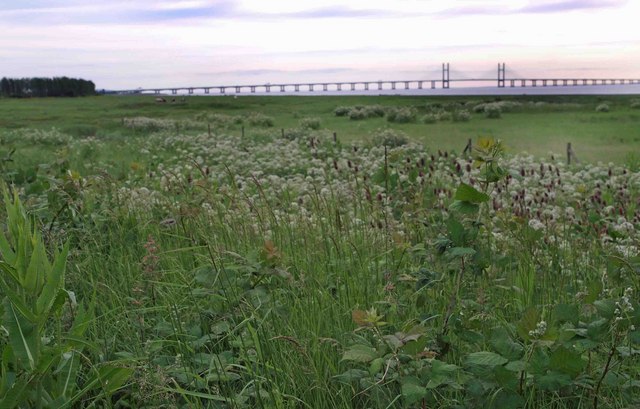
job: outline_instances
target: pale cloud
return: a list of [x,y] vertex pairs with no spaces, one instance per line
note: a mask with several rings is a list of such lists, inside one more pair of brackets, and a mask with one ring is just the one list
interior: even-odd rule
[[590,76],[607,69],[607,75],[636,76],[640,73],[640,35],[632,29],[640,12],[639,2],[574,0],[541,1],[517,0],[510,1],[472,0],[450,1],[388,0],[352,0],[347,3],[330,0],[195,0],[173,1],[120,0],[72,1],[27,1],[0,2],[0,22],[4,29],[0,41],[1,76],[72,75],[93,79],[100,87],[113,88],[194,85],[254,82],[346,80],[437,77],[440,62],[451,62],[457,76],[493,75],[497,61],[507,61],[510,74],[552,72],[557,75],[588,71]]

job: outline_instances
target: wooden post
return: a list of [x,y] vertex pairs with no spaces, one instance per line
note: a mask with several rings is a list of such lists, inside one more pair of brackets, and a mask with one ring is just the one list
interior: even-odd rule
[[282,137],[284,140],[285,136],[285,131],[283,127],[281,130]]
[[211,137],[211,126],[209,122],[208,125],[208,136]]
[[468,142],[463,151],[463,154],[468,152],[471,153],[472,151],[472,139],[470,138],[469,137]]
[[245,134],[245,128],[243,125],[241,128],[241,136],[244,140]]
[[572,159],[576,163],[580,162],[579,161],[572,147],[572,145],[571,143],[567,143],[567,162],[570,166]]
[[337,132],[333,132],[333,141],[335,145],[337,142]]

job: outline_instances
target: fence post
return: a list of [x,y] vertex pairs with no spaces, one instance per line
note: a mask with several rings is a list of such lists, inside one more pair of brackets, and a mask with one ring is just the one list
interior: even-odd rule
[[245,134],[245,128],[243,125],[241,128],[241,136],[244,140]]
[[473,139],[469,138],[467,144],[464,149],[463,151],[463,155],[464,154],[468,152],[471,153],[472,151],[472,140]]
[[208,136],[211,137],[211,126],[209,122],[208,125]]
[[333,132],[333,141],[335,145],[337,142],[337,132]]
[[572,145],[569,141],[569,143],[567,143],[567,164],[570,165],[572,160],[576,163],[580,162],[579,161],[572,147]]
[[281,133],[283,140],[285,137],[285,132],[284,128],[281,128]]

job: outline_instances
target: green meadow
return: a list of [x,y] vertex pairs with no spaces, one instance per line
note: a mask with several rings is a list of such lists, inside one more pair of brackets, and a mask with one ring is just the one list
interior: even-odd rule
[[[139,116],[168,119],[190,119],[203,112],[214,112],[232,116],[258,112],[272,117],[276,128],[296,128],[301,118],[312,117],[320,119],[323,129],[337,132],[342,141],[349,142],[369,139],[376,130],[389,127],[403,131],[413,140],[431,149],[461,150],[469,138],[494,137],[505,142],[511,153],[528,152],[541,158],[551,152],[563,153],[568,142],[573,143],[578,158],[591,162],[600,161],[622,163],[640,149],[640,110],[631,108],[636,96],[536,96],[498,97],[338,96],[262,96],[186,97],[186,103],[175,103],[157,104],[154,96],[144,96],[107,96],[60,100],[39,99],[11,100],[0,100],[0,129],[34,128],[47,129],[53,127],[75,136],[104,135],[116,133],[127,134],[120,125],[122,118]],[[478,104],[497,100],[523,104],[507,112],[497,121],[472,112],[472,119],[467,122],[440,121],[434,124],[421,124],[418,118],[410,123],[392,124],[382,117],[351,121],[333,114],[338,106],[361,106],[380,105],[384,107],[405,106],[415,108],[419,117],[427,113],[427,105],[440,105],[446,107],[466,105],[469,110]],[[603,102],[612,109],[605,113],[594,111]],[[239,134],[241,125],[230,128]]]
[[[153,96],[101,96],[84,98],[0,99],[0,168],[3,202],[0,212],[0,408],[376,408],[527,408],[568,409],[631,408],[640,406],[640,104],[634,96],[411,97],[193,96],[158,104]],[[572,143],[576,156],[567,164],[566,143]]]

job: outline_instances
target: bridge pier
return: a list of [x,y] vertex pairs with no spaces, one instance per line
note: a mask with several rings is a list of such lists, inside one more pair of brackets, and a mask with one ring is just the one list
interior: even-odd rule
[[308,84],[308,90],[312,92],[314,91],[314,84]]
[[364,90],[368,91],[369,89],[369,84],[370,83],[366,82],[364,84]]
[[553,86],[557,86],[558,85],[557,80],[554,79],[552,83],[553,83]]
[[299,92],[299,85],[297,84],[295,84],[294,87],[295,92]]
[[543,80],[543,87],[546,87],[547,85],[547,80],[545,80],[547,79]]
[[532,85],[533,87],[537,87],[537,80],[533,79],[535,80],[532,80]]
[[337,87],[337,91],[342,91],[342,85],[341,83],[337,83],[336,85]]
[[160,94],[160,91],[158,90],[154,90],[154,92],[156,95]]
[[209,88],[205,88],[204,90],[205,94],[210,94],[210,89]]
[[327,91],[328,90],[328,86],[327,84],[323,84],[323,91]]
[[171,90],[173,95],[176,95],[177,93],[177,89],[173,89]]
[[510,82],[510,86],[511,88],[515,87],[515,80],[511,79]]
[[353,83],[350,83],[351,91],[354,91],[355,89],[355,85],[357,84]]
[[285,85],[280,85],[280,92],[285,92]]
[[396,89],[396,82],[391,82],[391,89],[394,90]]
[[271,91],[271,86],[267,85],[265,85],[265,91],[266,93],[270,93]]
[[241,88],[240,86],[236,86],[235,89],[235,93],[241,93]]
[[406,90],[410,89],[409,86],[409,82],[407,81],[404,82],[405,88]]
[[377,84],[378,86],[378,90],[382,90],[382,82],[379,81]]
[[449,63],[443,63],[442,68],[442,85],[443,89],[448,89],[450,85],[450,70]]
[[253,93],[257,92],[256,91],[256,87],[255,86],[251,86],[250,88],[250,92]]
[[431,89],[435,89],[436,87],[436,81],[433,81],[432,79],[431,84]]
[[423,88],[423,81],[418,81],[418,89],[422,90]]
[[193,88],[189,88],[188,91],[189,94],[193,94],[194,91]]
[[522,79],[524,80],[521,80],[521,87],[526,87],[526,79]]
[[225,87],[221,87],[220,89],[220,93],[223,94],[225,94],[226,90]]

